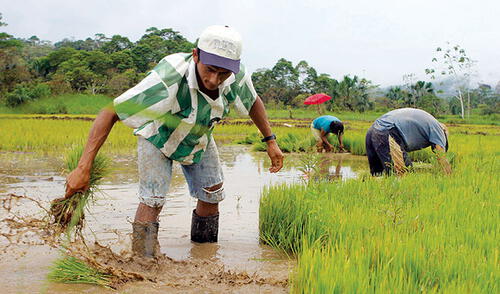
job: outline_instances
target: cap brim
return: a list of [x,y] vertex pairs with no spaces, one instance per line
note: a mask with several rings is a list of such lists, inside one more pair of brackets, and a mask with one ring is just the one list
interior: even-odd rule
[[223,57],[210,53],[204,51],[200,49],[199,50],[199,57],[201,62],[206,65],[210,65],[215,66],[229,70],[235,74],[239,73],[240,67],[240,60],[235,60]]

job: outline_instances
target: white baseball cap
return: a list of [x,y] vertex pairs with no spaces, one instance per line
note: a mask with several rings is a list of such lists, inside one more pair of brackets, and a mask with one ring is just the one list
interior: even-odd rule
[[227,69],[231,71],[235,74],[239,73],[240,65],[240,58],[242,50],[242,39],[239,33],[235,30],[227,26],[218,25],[214,25],[206,28],[202,33],[198,41],[198,48],[200,51],[199,57],[201,62],[207,65],[211,65]]

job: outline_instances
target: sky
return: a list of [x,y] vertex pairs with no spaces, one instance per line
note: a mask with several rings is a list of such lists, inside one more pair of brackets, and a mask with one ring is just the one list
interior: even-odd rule
[[320,73],[327,73],[337,80],[348,74],[364,77],[381,86],[402,84],[404,74],[415,74],[416,78],[429,80],[424,71],[432,65],[431,61],[437,47],[445,47],[447,43],[459,44],[475,62],[475,81],[496,86],[500,79],[500,0],[355,0],[345,1],[323,0],[266,0],[217,0],[205,1],[183,0],[179,1],[161,0],[87,0],[83,1],[77,0],[0,0],[0,12],[8,25],[0,29],[16,37],[25,38],[35,35],[41,39],[56,42],[66,38],[84,39],[102,33],[109,37],[116,34],[126,36],[132,41],[138,40],[148,27],[173,28],[193,43],[205,27],[214,24],[229,25],[238,30],[244,39],[242,62],[252,71],[262,68],[272,68],[279,58],[284,58],[296,64],[304,59]]

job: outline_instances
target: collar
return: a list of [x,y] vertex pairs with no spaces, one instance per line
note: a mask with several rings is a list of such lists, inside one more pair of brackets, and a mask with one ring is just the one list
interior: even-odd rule
[[199,90],[199,87],[197,82],[196,73],[195,67],[196,65],[193,59],[192,57],[189,63],[186,75],[187,82],[190,89],[194,89]]

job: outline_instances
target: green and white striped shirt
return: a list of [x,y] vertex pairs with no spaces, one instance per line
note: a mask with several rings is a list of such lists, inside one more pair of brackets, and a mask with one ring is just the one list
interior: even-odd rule
[[190,164],[199,162],[209,142],[215,123],[226,116],[229,111],[229,104],[234,103],[236,109],[241,113],[247,115],[256,99],[257,95],[253,86],[250,73],[246,73],[242,64],[238,75],[231,74],[219,87],[220,96],[215,101],[200,91],[197,81],[194,62],[191,54],[185,53],[179,53],[167,56],[138,84],[121,95],[114,100],[115,110],[122,122],[133,129],[136,136],[141,136],[156,146],[166,156],[183,164]]

